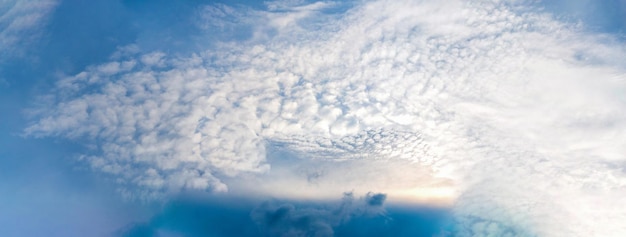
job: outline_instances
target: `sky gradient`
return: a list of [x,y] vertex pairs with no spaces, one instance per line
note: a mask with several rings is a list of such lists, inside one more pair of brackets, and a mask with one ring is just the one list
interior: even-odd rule
[[0,2],[0,234],[5,236],[623,236],[626,232],[626,108],[626,2],[622,0],[596,1],[479,0],[475,1],[318,1],[292,0],[264,1],[12,0]]

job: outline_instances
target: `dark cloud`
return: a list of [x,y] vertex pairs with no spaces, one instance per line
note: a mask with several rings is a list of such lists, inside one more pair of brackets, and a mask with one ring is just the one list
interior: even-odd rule
[[180,199],[167,204],[162,211],[145,223],[132,224],[121,229],[113,235],[122,237],[173,236],[340,236],[431,236],[443,233],[450,228],[446,226],[449,215],[446,211],[438,209],[420,208],[394,207],[388,210],[384,206],[385,194],[371,193],[364,197],[357,198],[351,193],[345,193],[341,201],[333,202],[294,202],[278,200],[271,200],[260,203],[253,201],[237,198],[203,199]]
[[386,195],[384,194],[379,193],[375,194],[371,193],[368,193],[366,197],[366,201],[368,205],[373,206],[382,206],[384,202],[386,199]]
[[385,194],[368,194],[364,200],[355,201],[352,193],[346,193],[343,198],[340,204],[320,207],[312,206],[297,207],[290,203],[270,202],[264,203],[252,211],[251,216],[262,232],[270,236],[334,236],[334,229],[348,223],[354,218],[366,217],[369,218],[382,218],[381,220],[386,221],[386,215],[384,211],[381,207],[384,201]]

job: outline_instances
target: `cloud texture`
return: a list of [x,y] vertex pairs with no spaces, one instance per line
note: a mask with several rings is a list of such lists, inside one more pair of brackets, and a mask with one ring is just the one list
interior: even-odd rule
[[[321,173],[351,170],[340,163],[359,161],[380,164],[404,161],[426,170],[430,177],[454,184],[454,210],[458,223],[458,236],[494,235],[499,236],[612,236],[626,232],[626,204],[622,196],[626,195],[626,132],[626,56],[624,47],[609,36],[585,34],[584,27],[562,23],[520,1],[363,1],[348,7],[330,2],[284,4],[280,2],[269,4],[265,10],[219,5],[204,6],[193,16],[208,33],[215,29],[248,29],[248,37],[211,44],[205,51],[180,56],[163,51],[141,52],[141,45],[124,46],[106,63],[88,67],[83,72],[60,79],[53,93],[42,99],[41,106],[32,111],[35,121],[25,132],[32,136],[58,136],[81,141],[94,150],[81,158],[96,170],[109,174],[129,196],[155,197],[184,190],[228,191],[231,180],[273,173],[268,149],[282,149],[312,162],[336,162]],[[336,185],[344,189],[366,188],[347,181]],[[417,179],[419,174],[405,174]]]

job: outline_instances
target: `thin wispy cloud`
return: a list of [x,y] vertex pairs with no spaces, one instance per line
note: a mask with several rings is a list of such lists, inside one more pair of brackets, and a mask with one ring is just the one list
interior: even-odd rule
[[[24,49],[42,33],[41,29],[45,22],[44,20],[54,8],[57,3],[55,0],[28,0],[24,1],[10,0],[1,2],[0,7],[0,62],[4,61],[11,57],[19,56],[25,53],[15,49]],[[21,44],[21,48],[17,46]]]

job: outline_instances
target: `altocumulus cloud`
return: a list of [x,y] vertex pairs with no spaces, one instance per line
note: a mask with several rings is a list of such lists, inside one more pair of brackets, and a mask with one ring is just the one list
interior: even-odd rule
[[[193,15],[201,29],[231,33],[243,28],[249,31],[245,37],[213,43],[202,51],[181,55],[164,51],[142,52],[140,44],[121,47],[106,64],[93,65],[78,74],[61,77],[54,90],[32,111],[34,122],[24,133],[33,137],[58,136],[82,141],[94,151],[81,157],[87,164],[117,181],[123,194],[133,198],[159,198],[186,190],[221,192],[239,188],[243,181],[253,180],[271,187],[283,177],[300,177],[281,167],[283,160],[270,155],[288,153],[311,167],[322,164],[320,170],[307,170],[306,184],[318,190],[370,191],[372,185],[390,197],[411,191],[415,196],[444,195],[452,200],[456,236],[618,236],[626,231],[625,187],[626,121],[626,71],[624,46],[609,36],[587,34],[582,26],[563,23],[533,8],[525,1],[361,1],[348,6],[332,2],[278,2],[267,3],[265,11],[241,6],[206,5]],[[301,212],[291,206],[265,206],[272,213],[285,212],[282,221],[289,222]],[[422,170],[429,177],[409,172],[402,177],[393,173],[406,166]],[[253,214],[254,220],[269,224],[268,214]],[[269,196],[291,195],[286,191],[273,188]],[[350,173],[352,165],[359,164],[359,172]],[[367,203],[383,202],[373,197]],[[381,185],[381,177],[392,177]]]

